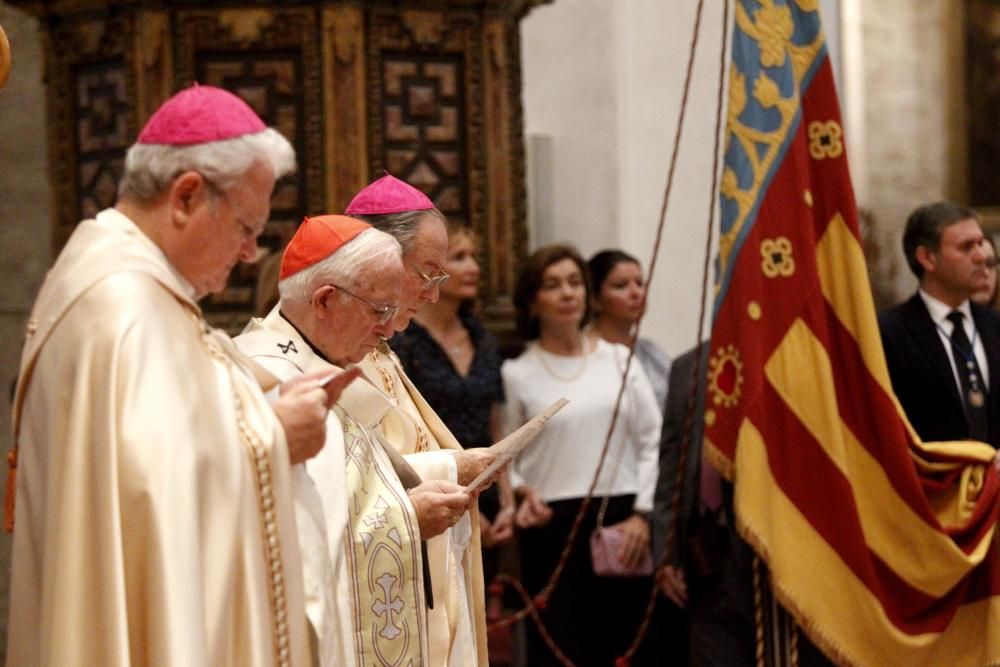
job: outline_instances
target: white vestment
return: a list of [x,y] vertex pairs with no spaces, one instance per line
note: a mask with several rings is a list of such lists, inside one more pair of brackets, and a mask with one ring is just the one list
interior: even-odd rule
[[[429,613],[430,633],[430,658],[432,667],[489,667],[485,615],[485,602],[478,508],[474,506],[453,528],[428,541],[429,564],[432,577],[435,606]],[[385,344],[367,355],[359,365],[367,379],[388,397],[394,409],[382,419],[380,427],[386,441],[415,469],[422,479],[456,481],[457,469],[452,451],[462,450],[461,446],[405,374],[396,356]]]
[[[329,418],[326,445],[319,455],[305,463],[296,488],[309,615],[319,637],[323,665],[346,667],[377,665],[427,665],[427,618],[416,515],[386,451],[375,433],[383,416],[393,408],[383,395],[360,378],[346,388]],[[265,319],[253,321],[235,342],[244,352],[283,380],[306,373],[337,369],[317,353],[276,307]],[[308,508],[309,521],[302,521],[304,507]],[[316,497],[319,502],[304,500]]]
[[164,254],[125,216],[111,208],[78,226],[43,284],[30,320],[15,404],[15,431],[19,447],[8,653],[8,665],[102,665],[266,666],[310,664],[285,434],[261,390],[275,380],[237,352],[229,338],[205,324],[188,283],[172,268]]

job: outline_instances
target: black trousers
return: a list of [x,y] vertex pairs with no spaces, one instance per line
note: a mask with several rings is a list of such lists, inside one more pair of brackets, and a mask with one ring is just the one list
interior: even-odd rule
[[688,604],[691,632],[691,648],[697,667],[751,667],[755,666],[756,637],[753,583],[753,551],[736,533],[730,525],[716,525],[713,520],[711,525],[702,525],[697,532],[702,536],[703,552],[708,552],[711,564],[703,567],[702,573],[694,566],[686,568],[688,583]]
[[[691,562],[690,554],[687,568],[691,651],[694,665],[698,667],[756,667],[756,635],[753,550],[737,533],[730,520],[724,526],[713,522],[708,525],[693,526],[690,530],[704,536],[701,550],[710,556],[703,572]],[[832,667],[832,663],[799,631],[798,642],[798,667]],[[765,649],[765,664],[777,666],[784,664],[781,651],[767,645]],[[767,625],[778,622],[765,613],[763,622]],[[764,590],[765,608],[769,608],[769,591]],[[766,574],[762,574],[762,586],[768,586]],[[771,636],[771,632],[765,628],[764,636]]]
[[[627,650],[640,625],[653,584],[652,577],[599,577],[593,573],[588,539],[595,528],[600,499],[595,499],[590,506],[563,573],[541,616],[549,633],[563,652],[579,667],[609,667]],[[572,499],[549,503],[555,514],[546,526],[521,531],[519,539],[524,583],[530,594],[535,595],[542,589],[557,564],[582,499]],[[664,661],[660,645],[664,636],[659,617],[654,617],[654,623],[631,664],[635,666],[673,664]],[[537,631],[534,622],[526,619],[527,665],[537,667],[560,664]],[[617,523],[631,516],[634,498],[630,495],[611,498],[605,515],[604,526]]]

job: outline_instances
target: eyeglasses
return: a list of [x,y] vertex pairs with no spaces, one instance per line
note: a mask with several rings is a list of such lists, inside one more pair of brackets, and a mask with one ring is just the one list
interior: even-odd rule
[[424,280],[422,291],[427,291],[440,286],[451,277],[441,268],[435,276],[429,276],[418,268],[416,265],[411,264],[410,266],[421,279]]
[[347,290],[337,285],[330,285],[334,288],[364,303],[369,306],[375,315],[378,324],[383,325],[391,321],[395,316],[398,311],[398,306],[394,305],[377,304]]

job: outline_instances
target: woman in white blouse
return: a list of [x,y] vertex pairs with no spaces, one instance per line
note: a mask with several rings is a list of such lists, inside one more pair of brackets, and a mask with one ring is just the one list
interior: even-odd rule
[[[571,660],[580,665],[608,665],[624,653],[641,620],[651,584],[649,577],[600,577],[594,574],[587,540],[595,527],[601,498],[610,497],[603,526],[619,525],[626,538],[617,557],[623,564],[638,564],[650,550],[649,518],[657,474],[661,414],[652,388],[640,364],[633,362],[607,458],[598,474],[598,465],[612,417],[629,349],[583,333],[590,297],[587,265],[573,247],[558,245],[538,249],[526,262],[515,290],[518,327],[528,344],[524,354],[503,364],[501,371],[506,398],[505,425],[511,431],[563,395],[571,402],[546,424],[539,437],[511,464],[511,482],[520,501],[514,521],[519,528],[524,582],[532,594],[540,592],[555,567],[573,522],[596,473],[598,480],[589,510],[561,578],[541,616],[549,632]],[[559,664],[530,623],[528,635],[528,665]],[[632,664],[659,664],[658,656],[639,653]]]

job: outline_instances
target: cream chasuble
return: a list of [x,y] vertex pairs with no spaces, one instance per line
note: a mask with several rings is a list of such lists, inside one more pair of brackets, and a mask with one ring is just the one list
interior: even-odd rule
[[[300,539],[303,543],[306,592],[319,587],[333,568],[336,585],[326,588],[336,601],[318,602],[310,612],[321,646],[337,645],[337,652],[327,652],[323,664],[349,667],[375,665],[414,667],[428,664],[427,621],[417,520],[405,491],[377,435],[378,422],[394,407],[373,387],[360,378],[347,387],[331,414],[326,445],[319,455],[307,462],[305,479],[322,500],[319,510],[327,528],[324,535],[315,530],[316,522],[300,523]],[[336,368],[320,356],[276,308],[265,319],[253,321],[236,341],[243,351],[282,378]],[[322,542],[329,553],[324,564],[310,561],[308,545]]]
[[[343,426],[332,410],[328,415],[326,441],[322,450],[307,462],[293,466],[293,486],[299,542],[302,554],[303,576],[307,615],[314,634],[314,651],[319,665],[325,667],[354,665],[350,625],[343,627],[337,609],[337,572],[343,556],[343,536],[347,520],[346,482],[344,460]],[[254,318],[234,341],[239,349],[284,382],[302,374],[332,368],[311,352],[296,330],[278,315],[276,308],[266,319]],[[316,479],[324,480],[324,484],[317,486]]]
[[[474,508],[452,528],[427,542],[433,585],[435,608],[429,612],[431,666],[436,667],[488,667],[484,587],[478,509]],[[454,457],[445,450],[462,450],[461,446],[405,374],[396,356],[385,344],[367,355],[359,365],[367,379],[388,397],[394,408],[382,419],[381,428],[386,441],[413,467],[424,480],[440,479],[456,481]]]
[[77,227],[42,286],[29,325],[14,413],[19,450],[8,653],[8,665],[102,665],[266,666],[310,664],[287,449],[283,431],[261,390],[261,380],[273,385],[274,379],[237,352],[226,336],[209,328],[191,297],[191,287],[174,271],[161,251],[126,217],[111,208]]

